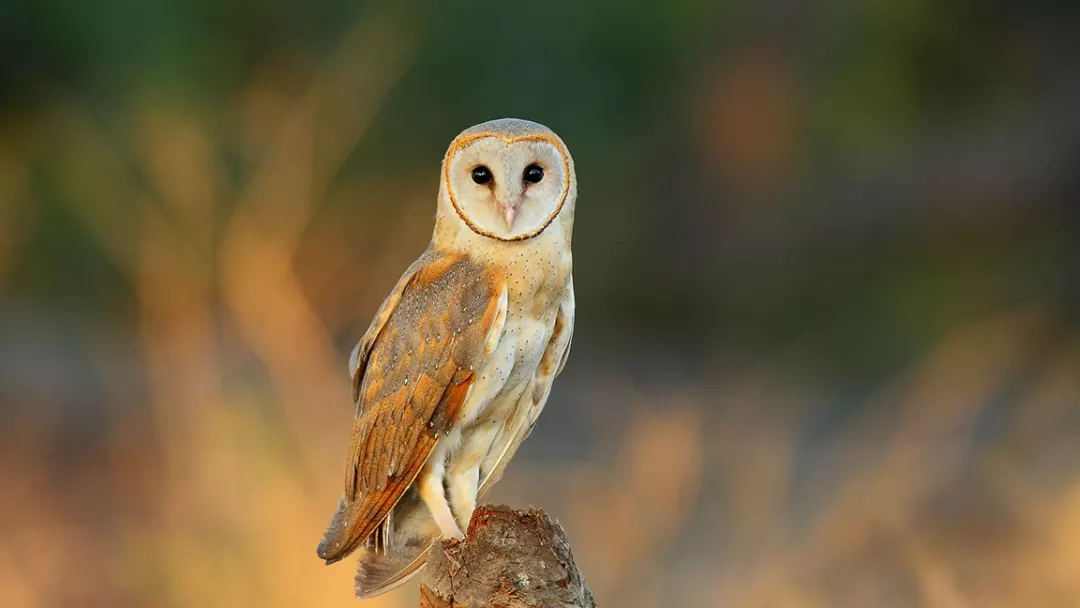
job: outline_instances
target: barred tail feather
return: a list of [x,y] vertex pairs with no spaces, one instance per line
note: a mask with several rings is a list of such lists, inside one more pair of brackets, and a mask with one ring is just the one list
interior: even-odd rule
[[362,550],[355,580],[355,594],[357,598],[365,599],[379,595],[400,586],[417,573],[426,562],[428,550],[433,542],[429,541],[422,549],[413,549],[401,551],[378,552],[366,548]]

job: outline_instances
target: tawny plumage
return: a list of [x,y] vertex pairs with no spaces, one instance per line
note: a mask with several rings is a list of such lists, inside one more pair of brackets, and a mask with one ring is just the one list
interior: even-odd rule
[[573,162],[563,142],[544,126],[527,121],[507,118],[474,126],[455,138],[444,157],[434,233],[427,251],[404,273],[356,347],[350,361],[356,412],[346,468],[344,493],[317,555],[332,564],[359,549],[361,553],[356,582],[356,596],[370,597],[396,587],[423,564],[429,546],[440,537],[462,537],[476,505],[531,430],[548,397],[554,377],[563,369],[570,346],[574,319],[571,242],[576,186]]

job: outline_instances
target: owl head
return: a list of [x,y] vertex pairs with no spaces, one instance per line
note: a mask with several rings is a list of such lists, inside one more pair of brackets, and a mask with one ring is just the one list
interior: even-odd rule
[[454,232],[463,225],[475,235],[504,242],[521,242],[539,236],[555,224],[565,231],[570,231],[576,194],[576,180],[573,161],[565,145],[557,135],[545,126],[530,121],[508,118],[485,122],[465,130],[451,142],[443,162],[436,232]]

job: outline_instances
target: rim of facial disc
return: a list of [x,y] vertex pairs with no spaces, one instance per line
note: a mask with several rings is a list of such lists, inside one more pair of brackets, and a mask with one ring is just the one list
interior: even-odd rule
[[[563,207],[570,188],[570,172],[568,159],[559,141],[552,135],[544,133],[527,135],[516,137],[506,137],[493,132],[481,132],[460,138],[453,143],[444,164],[444,179],[452,206],[458,215],[472,231],[478,234],[504,242],[513,242],[526,240],[535,237],[545,230],[555,219]],[[542,141],[552,144],[558,151],[562,161],[564,180],[563,188],[557,204],[552,212],[538,228],[530,232],[508,237],[501,236],[484,229],[477,225],[463,213],[456,196],[450,178],[450,168],[457,153],[467,145],[479,139],[489,137],[499,139],[507,145],[523,141]]]

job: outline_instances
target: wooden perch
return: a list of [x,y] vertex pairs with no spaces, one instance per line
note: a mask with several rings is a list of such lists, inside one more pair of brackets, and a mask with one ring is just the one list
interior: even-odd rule
[[480,506],[474,513],[465,539],[444,541],[431,550],[421,584],[421,608],[595,608],[595,602],[573,560],[569,540],[564,530],[541,510],[515,511],[505,506]]

